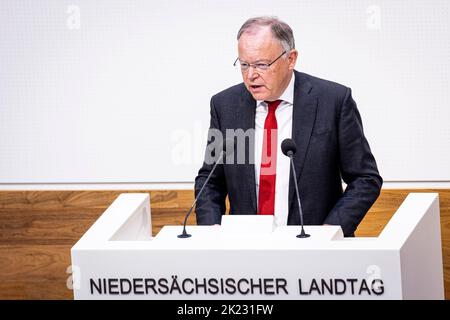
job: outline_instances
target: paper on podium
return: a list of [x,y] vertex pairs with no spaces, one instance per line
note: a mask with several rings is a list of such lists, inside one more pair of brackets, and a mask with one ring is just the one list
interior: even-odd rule
[[231,233],[237,235],[263,235],[270,234],[274,231],[276,227],[274,217],[273,215],[223,215],[221,225],[221,231],[225,233]]

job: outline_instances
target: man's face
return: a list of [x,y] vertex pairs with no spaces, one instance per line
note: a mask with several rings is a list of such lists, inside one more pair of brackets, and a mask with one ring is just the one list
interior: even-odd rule
[[[292,50],[284,55],[273,64],[266,70],[262,72],[252,66],[242,73],[244,84],[255,100],[261,100],[272,101],[279,98],[289,84],[298,54],[296,50]],[[238,42],[238,52],[240,61],[250,63],[270,63],[276,59],[285,50],[279,41],[275,39],[269,27],[260,27],[260,28],[245,32],[240,38]]]

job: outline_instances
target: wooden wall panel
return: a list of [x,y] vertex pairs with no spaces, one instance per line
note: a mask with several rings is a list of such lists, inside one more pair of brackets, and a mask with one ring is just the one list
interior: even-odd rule
[[[0,191],[0,299],[73,299],[72,291],[67,288],[66,283],[70,274],[65,272],[70,264],[70,249],[119,194],[126,192],[143,192],[151,194],[152,230],[154,236],[165,225],[180,225],[193,200],[193,192],[185,190],[147,191],[113,190],[115,191]],[[450,300],[450,189],[428,189],[426,190],[384,190],[361,224],[357,232],[357,236],[377,236],[406,197],[411,192],[438,192],[440,196],[441,224],[446,298]],[[193,213],[188,223],[195,224],[195,218]]]

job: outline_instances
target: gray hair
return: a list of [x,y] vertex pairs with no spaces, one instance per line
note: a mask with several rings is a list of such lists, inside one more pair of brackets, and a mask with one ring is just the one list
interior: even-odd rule
[[275,17],[261,16],[263,17],[256,17],[248,19],[242,26],[238,32],[237,36],[237,40],[239,40],[243,33],[244,33],[259,26],[270,26],[272,32],[275,38],[280,41],[284,49],[288,52],[293,49],[295,49],[295,43],[292,29],[288,24],[282,21]]

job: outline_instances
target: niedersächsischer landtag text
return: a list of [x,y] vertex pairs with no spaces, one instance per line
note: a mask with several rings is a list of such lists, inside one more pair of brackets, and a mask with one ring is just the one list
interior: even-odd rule
[[[288,281],[283,278],[189,278],[179,279],[176,275],[169,278],[104,278],[90,279],[89,283],[91,295],[148,295],[152,296],[159,295],[264,295],[272,296],[279,295],[286,296],[290,294],[288,288]],[[334,278],[325,279],[325,278],[306,280],[299,278],[297,284],[298,286],[297,293],[302,296],[309,295],[373,295],[379,296],[384,294],[384,285],[382,279],[374,279],[370,280],[353,278],[342,279]]]

